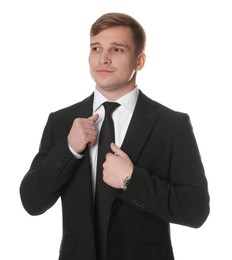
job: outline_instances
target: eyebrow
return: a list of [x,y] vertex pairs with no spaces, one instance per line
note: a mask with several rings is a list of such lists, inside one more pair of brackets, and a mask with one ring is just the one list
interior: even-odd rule
[[[113,46],[122,47],[129,49],[128,45],[123,43],[115,42],[114,42],[109,43]],[[90,43],[90,47],[98,45],[101,45],[100,42],[92,42],[94,43]]]

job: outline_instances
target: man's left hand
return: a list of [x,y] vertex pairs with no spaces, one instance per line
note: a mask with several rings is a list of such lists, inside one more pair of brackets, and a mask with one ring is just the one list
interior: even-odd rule
[[105,183],[114,188],[121,189],[123,188],[123,182],[126,177],[131,177],[133,170],[134,166],[128,155],[113,143],[111,143],[111,148],[113,153],[107,153],[106,155],[106,159],[103,165],[103,179]]

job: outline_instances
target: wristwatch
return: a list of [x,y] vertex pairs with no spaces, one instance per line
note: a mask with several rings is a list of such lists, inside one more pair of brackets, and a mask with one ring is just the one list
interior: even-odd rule
[[129,184],[131,177],[132,176],[127,176],[123,181],[123,190],[124,192],[127,188]]

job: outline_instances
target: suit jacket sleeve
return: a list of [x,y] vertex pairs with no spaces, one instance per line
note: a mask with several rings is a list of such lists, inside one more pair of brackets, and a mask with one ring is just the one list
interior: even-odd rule
[[[49,117],[43,133],[38,154],[35,157],[28,172],[23,179],[21,183],[20,190],[21,199],[25,209],[32,215],[37,215],[43,213],[55,203],[61,194],[66,184],[72,176],[74,171],[82,161],[74,158],[69,149],[67,142],[67,136],[63,137],[54,137],[53,115],[52,113]],[[58,141],[54,141],[54,139],[61,139]]]
[[188,115],[182,114],[177,123],[173,136],[169,161],[167,159],[166,163],[169,164],[169,168],[168,179],[158,177],[156,173],[149,169],[135,165],[131,181],[126,191],[121,196],[120,198],[141,210],[159,217],[163,220],[169,222],[185,225],[192,227],[198,227],[202,225],[206,219],[209,213],[209,198],[207,186],[207,182],[197,145]]

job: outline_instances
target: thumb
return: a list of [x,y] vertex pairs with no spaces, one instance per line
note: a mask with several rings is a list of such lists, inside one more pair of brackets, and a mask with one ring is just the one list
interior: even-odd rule
[[111,143],[111,149],[114,154],[120,157],[127,157],[127,154],[117,146],[113,143]]
[[92,116],[87,119],[89,119],[95,122],[98,120],[99,116],[98,114],[96,114],[92,115]]

